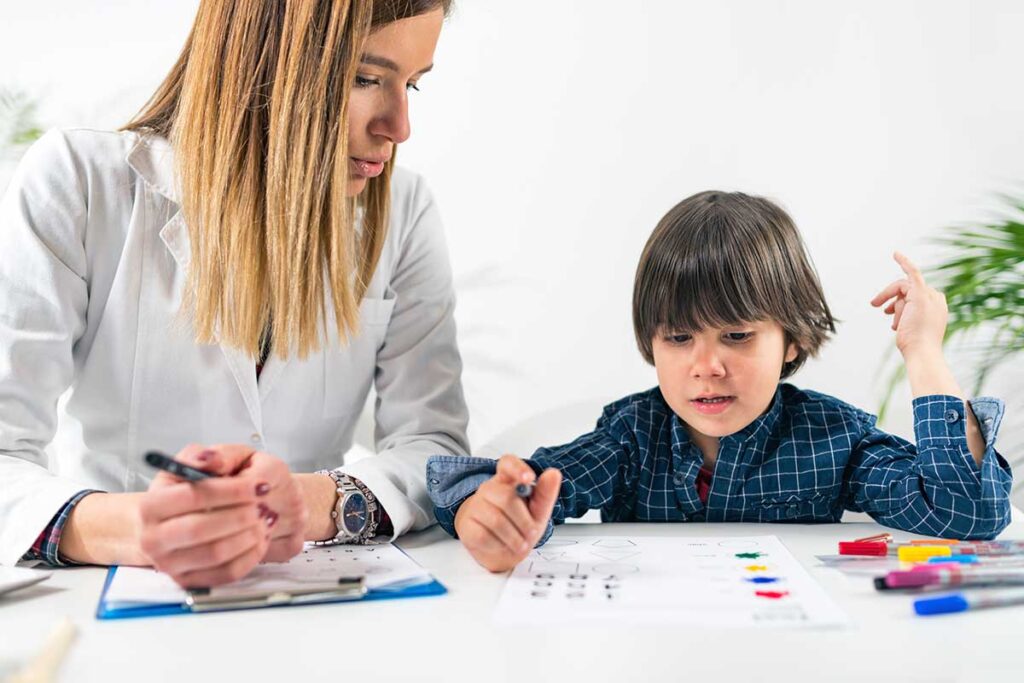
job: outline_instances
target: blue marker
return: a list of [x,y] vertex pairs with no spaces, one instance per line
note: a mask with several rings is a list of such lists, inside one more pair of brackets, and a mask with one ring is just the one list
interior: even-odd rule
[[958,555],[960,556],[932,557],[926,561],[931,564],[943,563],[949,563],[972,564],[978,563],[978,557],[974,555]]
[[960,593],[956,593],[937,597],[914,600],[914,610],[919,615],[933,615],[960,612],[975,609],[982,609],[1018,605],[1024,605],[1024,591],[1009,591],[998,594],[982,596],[970,596]]

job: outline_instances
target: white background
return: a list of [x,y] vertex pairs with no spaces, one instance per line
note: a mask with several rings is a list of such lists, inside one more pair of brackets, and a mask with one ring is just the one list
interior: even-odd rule
[[[715,188],[767,195],[787,207],[805,236],[834,312],[842,321],[838,336],[794,380],[875,411],[880,393],[879,368],[892,340],[885,319],[867,304],[873,294],[899,273],[889,256],[897,247],[927,266],[939,253],[927,241],[945,227],[988,217],[997,206],[995,192],[1024,190],[1024,89],[1020,88],[1024,51],[1024,3],[1013,0],[826,3],[819,0],[682,2],[670,0],[461,0],[440,41],[435,72],[422,79],[423,92],[412,94],[413,139],[400,150],[400,162],[426,175],[443,208],[460,297],[459,322],[473,443],[480,444],[525,419],[583,401],[588,407],[575,432],[597,417],[591,405],[652,386],[655,378],[634,347],[629,300],[636,260],[650,231],[669,206],[699,190]],[[1,1],[0,6],[0,85],[20,87],[41,98],[40,116],[45,126],[117,127],[137,111],[174,63],[197,7],[197,1],[55,0],[44,3]],[[1012,413],[1000,442],[1010,459],[1022,451],[1024,402],[1009,393],[1022,377],[1018,358],[1014,379],[1004,371],[988,388],[1007,399]],[[905,390],[884,427],[910,437],[909,396]],[[955,362],[955,370],[968,388],[970,363]]]

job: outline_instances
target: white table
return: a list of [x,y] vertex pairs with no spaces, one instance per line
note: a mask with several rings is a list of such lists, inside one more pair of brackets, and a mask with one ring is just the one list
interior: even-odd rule
[[[831,525],[667,524],[572,524],[555,533],[576,536],[620,535],[681,536],[777,535],[850,616],[855,625],[843,630],[714,630],[661,628],[503,628],[492,625],[492,612],[503,586],[505,576],[489,574],[438,528],[405,537],[399,544],[451,590],[443,597],[100,622],[93,617],[105,570],[88,568],[59,571],[47,582],[0,599],[0,680],[35,651],[61,615],[70,616],[81,634],[62,670],[63,681],[241,681],[245,680],[418,681],[654,681],[687,680],[760,682],[769,680],[912,681],[968,681],[999,673],[1002,680],[1019,680],[1024,671],[1024,608],[1007,608],[928,618],[913,616],[910,596],[877,593],[867,580],[854,579],[820,566],[814,555],[836,553],[836,542],[874,534],[883,529],[869,522]],[[1019,513],[1002,538],[1024,538],[1024,517]]]

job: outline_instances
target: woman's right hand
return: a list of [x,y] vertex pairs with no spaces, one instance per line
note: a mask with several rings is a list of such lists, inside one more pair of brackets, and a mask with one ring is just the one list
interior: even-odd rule
[[214,586],[234,581],[246,575],[264,558],[270,543],[272,521],[277,519],[262,502],[268,491],[246,477],[231,476],[244,464],[243,451],[190,445],[178,453],[175,460],[221,476],[192,483],[184,482],[165,472],[159,472],[141,499],[139,507],[141,523],[140,546],[155,568],[170,575],[176,583],[187,588]]
[[[559,469],[548,469],[537,478],[530,466],[516,456],[506,455],[499,460],[496,475],[480,486],[475,493],[464,501],[456,514],[455,529],[464,545],[477,562],[492,572],[508,571],[525,558],[543,535],[559,492],[562,478]],[[529,499],[519,498],[515,489],[518,484],[529,484],[536,481],[536,485]]]

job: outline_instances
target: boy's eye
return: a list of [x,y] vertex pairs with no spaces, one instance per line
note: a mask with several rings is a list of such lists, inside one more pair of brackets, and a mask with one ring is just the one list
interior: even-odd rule
[[691,340],[691,334],[680,333],[680,334],[667,335],[666,339],[669,343],[676,344],[681,344]]
[[420,87],[419,89],[418,84],[419,83],[411,82],[407,84],[406,89],[408,90],[412,90],[418,92],[420,91]]
[[723,335],[728,341],[733,342],[743,342],[749,340],[753,336],[753,332],[728,332]]

